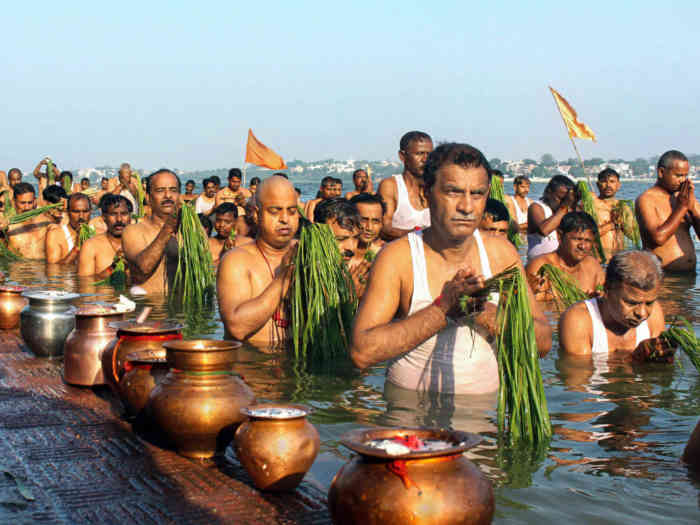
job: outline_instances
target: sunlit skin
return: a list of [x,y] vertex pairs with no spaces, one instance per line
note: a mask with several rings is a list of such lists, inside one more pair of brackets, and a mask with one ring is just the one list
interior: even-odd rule
[[22,181],[22,173],[16,170],[10,170],[8,177],[10,187],[11,186],[12,187]]
[[351,229],[347,229],[342,226],[333,218],[330,218],[326,223],[332,230],[337,244],[344,262],[349,263],[357,251],[357,247],[359,232],[356,228]]
[[225,213],[216,213],[215,218],[214,227],[217,233],[214,237],[209,237],[208,240],[210,249],[214,263],[218,264],[225,252],[245,242],[251,241],[246,237],[241,237],[237,236],[233,239],[230,238],[230,234],[234,230],[237,220],[236,216],[231,212]]
[[182,202],[189,202],[195,200],[198,196],[192,192],[194,192],[195,186],[193,182],[189,182],[185,184],[185,193],[181,195]]
[[484,214],[481,222],[479,226],[479,231],[493,235],[497,235],[507,239],[508,229],[508,221],[495,221],[492,216],[488,214]]
[[695,196],[693,180],[688,179],[689,165],[687,161],[675,160],[669,168],[660,167],[657,171],[657,183],[636,199],[636,212],[644,248],[653,252],[661,259],[664,270],[683,272],[695,272],[696,260],[695,247],[690,235],[690,226],[694,228],[697,235],[700,231],[700,207]]
[[229,179],[228,186],[220,190],[216,193],[215,206],[216,207],[225,202],[235,203],[236,195],[242,194],[246,199],[252,196],[251,192],[247,189],[241,186],[241,178],[236,176]]
[[80,249],[78,245],[78,236],[79,230],[82,224],[87,224],[90,218],[91,207],[88,198],[82,198],[78,199],[74,198],[70,202],[67,213],[68,219],[68,233],[71,237],[73,246],[74,247],[70,248],[66,237],[66,233],[63,228],[57,227],[49,229],[46,235],[46,255],[47,263],[51,263],[70,264],[78,260]]
[[545,213],[543,208],[539,204],[533,203],[528,207],[528,223],[527,232],[533,234],[538,234],[546,237],[558,228],[565,214],[571,211],[575,211],[577,202],[577,196],[575,190],[567,188],[566,186],[559,186],[554,191],[548,190],[543,196],[543,202],[552,209],[552,214],[549,218],[545,218]]
[[[54,224],[54,220],[45,214],[40,215],[21,223],[9,226],[7,230],[8,245],[11,250],[25,258],[30,259],[45,259],[46,255],[46,243],[45,241],[47,229],[50,225]],[[14,207],[17,213],[29,211],[36,207],[36,199],[34,194],[30,192],[26,192],[18,195],[13,198]]]
[[600,238],[607,258],[609,258],[616,253],[624,248],[624,235],[621,226],[621,218],[615,209],[618,205],[618,201],[615,197],[620,188],[620,182],[619,177],[612,175],[608,175],[597,181],[599,196],[594,199],[594,204],[598,220]]
[[321,185],[319,191],[320,197],[312,200],[308,201],[305,207],[305,216],[312,222],[314,222],[314,212],[317,204],[324,200],[330,199],[336,196],[336,186],[334,182],[330,182],[325,184]]
[[80,187],[81,185],[81,190],[87,190],[90,186],[89,180],[81,180]]
[[80,251],[78,266],[78,276],[96,276],[100,279],[107,277],[111,272],[112,264],[116,256],[123,254],[122,247],[122,235],[126,227],[131,221],[131,215],[125,203],[109,206],[102,216],[107,228],[107,233],[98,234],[84,243]]
[[377,203],[357,203],[356,206],[360,219],[360,229],[357,250],[359,256],[364,257],[365,253],[370,249],[376,253],[385,243],[378,237],[381,231],[382,225],[383,214],[381,205]]
[[357,172],[353,174],[353,183],[356,190],[346,193],[345,198],[349,200],[356,195],[364,192],[371,193],[375,193],[370,191],[370,182],[368,174],[365,170],[357,170]]
[[28,192],[14,196],[14,205],[16,213],[22,213],[33,210],[36,206],[36,197],[34,193]]

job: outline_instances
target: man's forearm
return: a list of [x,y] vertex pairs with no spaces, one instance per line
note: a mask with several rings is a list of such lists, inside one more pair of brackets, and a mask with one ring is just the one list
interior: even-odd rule
[[152,274],[160,263],[162,259],[165,248],[170,239],[172,234],[161,229],[161,230],[151,244],[136,256],[134,260],[128,260],[131,266],[136,269],[140,276],[146,279]]
[[654,243],[658,246],[662,246],[673,236],[683,220],[688,210],[686,207],[679,206],[674,208],[669,218],[654,231],[649,232]]
[[235,338],[239,340],[244,340],[259,331],[272,316],[281,303],[282,295],[282,278],[275,278],[266,288],[261,295],[250,299],[240,304],[231,314],[230,321],[226,318],[225,322],[227,331]]
[[541,222],[538,229],[543,236],[547,236],[558,228],[564,215],[568,212],[568,208],[562,206],[550,217]]

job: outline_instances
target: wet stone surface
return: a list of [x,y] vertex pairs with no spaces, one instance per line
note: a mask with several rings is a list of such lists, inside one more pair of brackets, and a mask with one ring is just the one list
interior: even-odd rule
[[200,462],[178,456],[174,451],[159,447],[133,431],[130,424],[122,418],[118,400],[105,388],[80,388],[66,385],[61,378],[62,362],[35,358],[26,350],[17,332],[0,332],[0,466],[5,472],[0,474],[0,523],[116,523],[147,523],[330,524],[324,490],[305,482],[295,492],[282,494],[264,494],[256,490],[229,446],[224,456],[211,461]]

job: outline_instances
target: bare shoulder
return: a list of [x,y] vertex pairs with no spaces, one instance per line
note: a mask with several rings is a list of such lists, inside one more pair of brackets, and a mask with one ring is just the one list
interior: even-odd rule
[[582,263],[586,270],[595,271],[603,271],[602,266],[597,258],[590,255],[588,255]]
[[543,254],[533,258],[533,259],[528,262],[526,269],[528,272],[533,274],[537,272],[544,264],[551,264],[551,254]]
[[253,243],[247,243],[227,251],[220,260],[220,272],[229,272],[238,271],[242,269],[258,263],[253,255],[254,247]]
[[590,318],[587,307],[584,301],[580,301],[569,307],[561,316],[559,324],[560,324],[560,328],[566,328],[568,337],[574,335],[569,331],[574,330],[578,335],[583,334],[590,330],[591,325]]
[[381,180],[379,184],[377,192],[383,196],[394,196],[396,193],[396,183],[394,177],[390,176]]
[[639,195],[636,200],[636,204],[640,206],[653,205],[657,203],[663,199],[664,193],[660,189],[655,186],[652,186]]
[[81,250],[95,251],[99,249],[104,246],[106,242],[108,242],[106,234],[102,233],[103,234],[98,234],[87,240],[82,244]]
[[482,235],[482,239],[488,256],[492,271],[495,274],[500,272],[514,265],[520,265],[520,258],[517,251],[511,242],[501,236]]

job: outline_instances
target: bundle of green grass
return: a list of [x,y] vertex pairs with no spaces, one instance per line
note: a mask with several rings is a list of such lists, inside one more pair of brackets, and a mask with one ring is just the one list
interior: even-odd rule
[[[579,181],[577,184],[577,191],[580,197],[581,204],[584,212],[588,213],[594,220],[596,224],[599,224],[599,220],[594,203],[594,196],[585,181]],[[597,231],[595,237],[595,247],[599,258],[604,264],[606,260],[605,252],[601,240],[600,235]]]
[[545,278],[549,282],[556,301],[562,311],[568,308],[575,303],[589,298],[581,289],[577,281],[574,277],[555,266],[547,263],[543,265],[537,273]]
[[[498,177],[493,176],[491,180],[491,184],[490,188],[489,197],[498,201],[508,208],[505,197],[505,194],[502,180]],[[517,223],[512,219],[509,221],[508,236],[509,241],[516,246],[516,248],[520,247],[522,243],[519,230]]]

